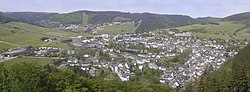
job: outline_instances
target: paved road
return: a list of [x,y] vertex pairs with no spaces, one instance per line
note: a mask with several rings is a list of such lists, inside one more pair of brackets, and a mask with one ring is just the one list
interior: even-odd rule
[[3,62],[13,59],[18,57],[3,57],[5,58],[0,58],[0,62]]
[[22,56],[25,58],[39,58],[52,59],[64,59],[66,58],[56,57],[40,57],[28,56]]

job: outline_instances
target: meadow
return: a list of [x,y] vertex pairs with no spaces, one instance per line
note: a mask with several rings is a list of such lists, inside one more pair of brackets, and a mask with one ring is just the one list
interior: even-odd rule
[[32,58],[22,57],[17,57],[19,58],[15,58],[4,62],[1,62],[0,64],[3,63],[4,68],[5,67],[8,67],[12,65],[17,63],[28,62],[33,62],[40,65],[49,64],[53,62],[53,59],[47,58],[34,58],[36,57]]
[[135,30],[135,25],[131,23],[127,24],[115,25],[104,27],[99,29],[98,32],[100,34],[117,34],[129,32],[134,32]]
[[[11,48],[19,46],[25,46],[29,45],[34,46],[40,46],[46,44],[47,42],[42,41],[41,38],[44,37],[54,38],[58,39],[60,37],[65,37],[78,35],[76,33],[63,31],[51,29],[44,28],[28,24],[24,23],[15,22],[11,22],[11,23],[4,24],[0,24],[0,41],[3,41],[1,42],[0,50],[7,48]],[[11,44],[15,44],[16,45],[11,45]],[[8,43],[10,44],[5,44]]]
[[[237,35],[234,35],[238,29],[240,29],[245,26],[244,25],[240,23],[228,22],[219,22],[218,25],[214,24],[197,24],[182,26],[174,28],[174,29],[178,29],[180,31],[189,31],[193,32],[193,35],[198,37],[201,38],[205,38],[222,39],[229,39],[230,37],[234,37],[240,39],[249,38],[250,36],[249,34],[245,34],[245,31],[243,30],[250,30],[248,29],[240,30]],[[171,29],[167,28],[169,29],[162,29],[168,31]],[[158,32],[159,32],[159,30],[155,31]],[[241,34],[244,33],[244,35]],[[240,34],[242,35],[239,35]]]

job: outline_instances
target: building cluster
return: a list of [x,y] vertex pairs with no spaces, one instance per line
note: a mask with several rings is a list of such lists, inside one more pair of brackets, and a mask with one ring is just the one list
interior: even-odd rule
[[[94,38],[89,40],[85,40],[73,41],[72,44],[81,48],[97,48],[103,53],[107,53],[112,59],[109,61],[103,61],[99,60],[100,66],[104,67],[109,68],[120,77],[121,80],[125,81],[129,80],[134,73],[132,72],[134,69],[138,69],[143,70],[144,67],[148,67],[152,69],[160,70],[164,73],[161,77],[159,81],[164,84],[167,84],[173,87],[181,87],[185,86],[188,82],[192,81],[198,78],[205,73],[207,69],[211,68],[215,70],[219,68],[226,60],[229,57],[231,57],[238,53],[236,50],[226,50],[230,45],[245,44],[249,42],[243,42],[225,41],[222,43],[216,40],[208,39],[199,39],[195,37],[191,36],[191,32],[185,32],[181,33],[168,35],[157,36],[153,33],[146,33],[138,34],[130,33],[115,35],[109,35],[105,34],[99,35]],[[177,66],[169,68],[162,65],[157,64],[158,60],[162,58],[169,58],[174,57],[187,51],[191,51],[188,53],[190,58],[182,65]],[[93,57],[100,58],[98,54]],[[117,62],[117,60],[123,61],[125,62]]]
[[[85,71],[88,71],[91,76],[96,76],[97,69],[104,68],[109,69],[113,72],[117,74],[122,81],[128,81],[131,77],[135,75],[133,71],[137,69],[142,70],[146,67],[162,71],[164,75],[159,76],[161,84],[167,84],[174,88],[179,87],[184,87],[188,83],[195,80],[204,74],[209,69],[217,70],[228,58],[237,54],[237,51],[228,49],[229,46],[234,45],[244,44],[248,44],[247,40],[239,42],[231,40],[223,41],[219,40],[207,39],[199,39],[191,35],[192,33],[188,32],[176,33],[172,32],[168,34],[164,35],[157,35],[153,33],[149,32],[150,33],[143,33],[139,34],[129,33],[114,35],[106,35],[108,34],[96,35],[94,38],[85,40],[81,39],[81,37],[76,37],[72,38],[72,42],[70,44],[76,48],[73,50],[67,50],[69,56],[66,61],[61,64],[70,67],[81,67],[79,68]],[[62,49],[58,48],[48,47],[42,47],[32,48],[31,46],[27,46],[11,50],[3,53],[3,55],[10,57],[18,56],[32,52],[36,56],[42,56],[40,57],[62,53]],[[183,53],[187,53],[189,58],[182,65],[178,65],[169,67],[159,64],[160,59],[167,58],[180,57],[178,56]],[[81,56],[82,58],[71,57],[80,50],[88,49],[90,48],[95,48],[98,50],[95,52],[90,52],[95,54],[85,54]]]
[[34,56],[43,57],[49,55],[54,55],[58,54],[57,55],[61,53],[63,50],[64,49],[52,47],[37,47],[35,48],[31,46],[23,46],[25,47],[20,47],[13,49],[9,49],[11,50],[2,53],[3,56],[8,57],[14,57],[24,55],[31,54],[28,56]]

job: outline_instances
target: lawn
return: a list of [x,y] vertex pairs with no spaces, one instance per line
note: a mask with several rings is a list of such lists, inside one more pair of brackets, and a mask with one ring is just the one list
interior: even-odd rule
[[130,23],[129,24],[115,25],[104,27],[99,29],[98,32],[98,33],[103,34],[117,34],[129,32],[134,32],[135,28],[134,24]]
[[53,62],[53,59],[45,58],[28,58],[22,57],[13,59],[3,62],[0,62],[4,64],[4,67],[8,67],[16,63],[27,62],[33,62],[37,64],[43,65],[44,64],[48,64]]

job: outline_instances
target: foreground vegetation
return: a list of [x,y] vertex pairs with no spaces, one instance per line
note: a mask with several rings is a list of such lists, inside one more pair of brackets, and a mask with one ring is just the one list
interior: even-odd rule
[[132,82],[122,82],[119,80],[113,79],[115,80],[105,80],[101,77],[90,77],[82,76],[72,69],[67,68],[63,69],[58,69],[49,65],[46,65],[42,66],[38,64],[28,62],[24,62],[20,63],[14,64],[7,68],[3,67],[2,68],[3,64],[1,64],[0,71],[0,91],[3,92],[113,92],[117,91],[122,92],[168,92],[174,90],[165,85],[157,84],[143,84]]
[[15,58],[7,61],[0,63],[1,65],[3,63],[4,67],[9,67],[15,64],[19,64],[25,62],[31,62],[41,65],[53,63],[54,59],[48,58],[43,58],[29,57],[17,57],[19,58]]
[[250,90],[250,73],[249,68],[250,70],[249,64],[250,46],[247,46],[238,53],[234,58],[227,61],[222,68],[214,72],[211,72],[207,71],[200,81],[198,81],[195,83],[191,84],[187,87],[187,91],[191,91],[208,92],[249,92]]

